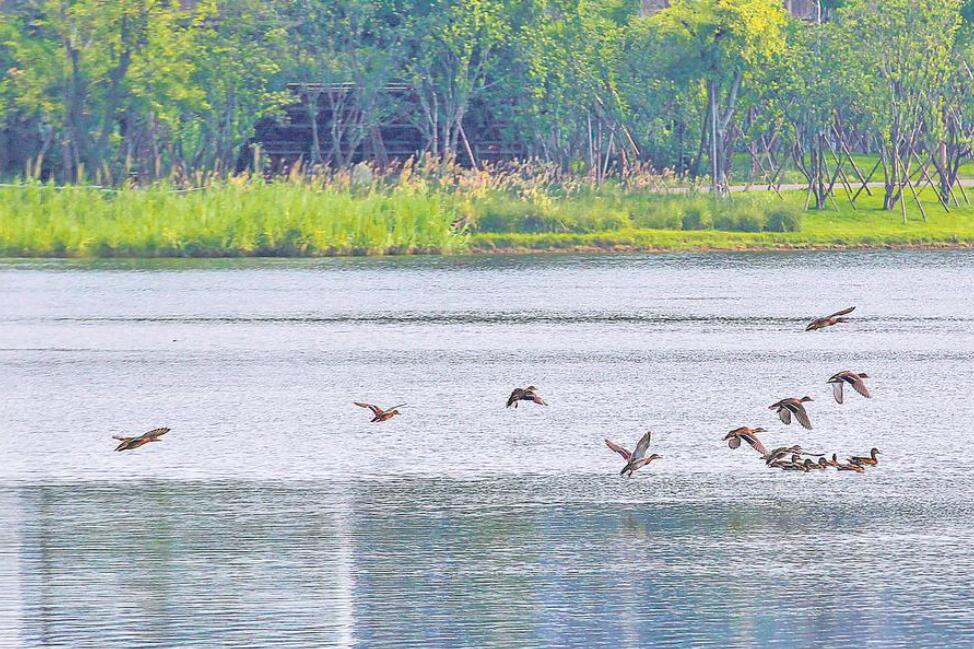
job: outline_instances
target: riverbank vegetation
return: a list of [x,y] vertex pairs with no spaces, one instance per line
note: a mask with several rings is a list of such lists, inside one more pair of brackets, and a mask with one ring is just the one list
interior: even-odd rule
[[326,176],[295,176],[269,180],[256,176],[217,178],[198,188],[173,186],[163,182],[146,187],[123,186],[114,190],[83,184],[64,186],[36,181],[0,187],[0,256],[107,257],[304,256],[590,250],[714,250],[902,245],[968,245],[974,242],[974,208],[961,207],[945,212],[931,189],[920,194],[927,218],[911,208],[905,225],[899,213],[883,212],[881,192],[863,196],[855,207],[836,201],[831,209],[804,212],[807,191],[740,193],[720,200],[705,191],[662,189],[663,178],[631,178],[628,185],[616,182],[596,184],[588,178],[564,176],[552,170],[544,183],[541,170],[527,176],[458,170],[449,176],[408,169],[387,176],[361,166]]
[[[821,14],[794,16],[777,0],[674,0],[657,12],[639,0],[232,0],[19,0],[0,7],[0,176],[10,180],[0,191],[0,255],[318,255],[545,248],[635,248],[966,243],[970,206],[961,181],[970,171],[974,138],[974,0],[823,0]],[[314,118],[330,115],[282,178],[254,140],[256,123],[264,118],[287,133],[286,106],[295,106],[289,80],[342,91],[299,97]],[[382,159],[374,134],[391,122],[422,135],[408,162]],[[489,134],[500,161],[479,160],[467,137],[476,131]],[[766,190],[763,196],[740,196],[735,183]]]
[[[466,134],[489,125],[498,149],[602,179],[624,173],[634,165],[668,169],[681,179],[705,178],[720,193],[736,179],[776,182],[791,177],[807,184],[819,209],[838,185],[867,177],[884,182],[885,208],[912,197],[913,185],[930,177],[947,201],[959,168],[969,160],[974,132],[974,92],[971,81],[973,0],[822,0],[822,12],[787,13],[781,0],[675,0],[658,12],[638,0],[342,0],[334,3],[315,0],[17,0],[0,8],[0,176],[32,175],[65,183],[87,178],[115,186],[134,178],[143,183],[175,177],[182,181],[199,172],[230,174],[240,162],[262,164],[254,155],[241,156],[259,118],[283,118],[282,107],[297,98],[284,90],[287,81],[346,84],[347,93],[318,95],[306,110],[328,110],[332,116],[303,157],[303,166],[343,167],[368,154],[371,133],[391,119],[422,133],[420,155],[475,158]],[[856,154],[876,154],[876,167],[856,165]],[[393,97],[382,92],[393,82],[408,90]]]

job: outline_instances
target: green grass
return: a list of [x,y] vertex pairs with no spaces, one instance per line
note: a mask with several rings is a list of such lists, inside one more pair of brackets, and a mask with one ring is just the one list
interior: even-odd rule
[[564,185],[516,187],[436,184],[420,178],[356,185],[346,182],[322,181],[231,179],[198,191],[179,191],[166,185],[108,191],[86,186],[59,187],[37,183],[0,187],[0,257],[137,257],[298,256],[584,250],[717,250],[859,246],[974,245],[974,208],[966,206],[945,213],[929,191],[924,196],[929,222],[921,222],[915,204],[908,202],[908,223],[903,224],[901,213],[879,210],[879,195],[861,197],[858,211],[840,198],[837,209],[803,212],[804,192],[788,192],[784,201],[764,191],[738,195],[718,202],[702,194],[674,195],[608,185],[598,188],[582,185],[566,190]]
[[[744,185],[750,182],[758,186],[766,181],[759,175],[753,175],[750,157],[747,153],[736,153],[733,157],[733,162],[730,183],[736,185]],[[807,180],[795,166],[793,161],[789,160],[778,178],[778,182],[782,184],[804,184]],[[868,177],[879,159],[878,154],[871,154],[853,153],[852,157],[861,173]],[[974,178],[974,159],[961,165],[958,171],[959,178]],[[857,178],[851,166],[843,158],[843,170],[855,187]],[[873,182],[881,182],[883,178],[881,169],[877,169],[871,180]],[[830,168],[834,168],[833,161],[830,157],[829,162]],[[933,174],[933,169],[928,167],[928,173]],[[914,174],[918,170],[918,166],[914,166]],[[763,164],[767,167],[767,161],[762,159]],[[843,191],[838,187],[838,191]]]
[[170,257],[191,256],[310,256],[385,254],[456,251],[465,248],[465,237],[454,232],[452,211],[445,208],[441,196],[406,186],[379,191],[347,189],[282,181],[278,182],[230,182],[200,191],[179,192],[163,185],[145,189],[122,189],[114,193],[83,186],[57,187],[32,183],[17,187],[0,187],[0,256],[64,256],[69,257],[120,256]]
[[[936,203],[924,201],[929,221],[923,222],[915,204],[908,205],[908,222],[904,224],[899,209],[893,212],[882,211],[879,195],[860,199],[855,210],[846,202],[840,201],[837,208],[806,212],[802,219],[801,230],[796,232],[758,232],[724,231],[710,229],[688,230],[632,228],[600,233],[479,233],[471,236],[469,244],[474,251],[619,250],[686,251],[701,250],[801,249],[848,247],[951,246],[974,246],[974,207],[963,207],[947,213]],[[785,203],[800,208],[805,196],[800,192],[785,193]]]

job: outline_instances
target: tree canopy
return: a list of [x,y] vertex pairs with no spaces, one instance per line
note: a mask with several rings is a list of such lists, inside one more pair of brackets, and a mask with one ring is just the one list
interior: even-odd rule
[[287,82],[351,83],[350,93],[314,99],[333,103],[328,133],[317,133],[307,164],[340,166],[395,109],[382,90],[390,83],[406,84],[413,105],[407,116],[423,138],[417,153],[450,157],[469,149],[467,127],[488,115],[505,126],[502,135],[523,154],[598,177],[641,165],[709,179],[718,192],[726,188],[733,167],[746,160],[754,176],[773,183],[785,161],[792,161],[808,179],[813,206],[822,207],[836,185],[853,192],[870,174],[850,158],[852,150],[878,152],[890,209],[922,182],[935,178],[947,206],[958,166],[970,157],[974,130],[972,4],[969,0],[886,0],[823,1],[820,25],[789,16],[780,0],[674,0],[668,8],[646,15],[639,0],[133,0],[10,0],[0,8],[0,176],[37,175],[68,182],[96,176],[107,183],[209,172],[230,173],[260,118],[283,119],[282,108],[296,99],[284,89]]

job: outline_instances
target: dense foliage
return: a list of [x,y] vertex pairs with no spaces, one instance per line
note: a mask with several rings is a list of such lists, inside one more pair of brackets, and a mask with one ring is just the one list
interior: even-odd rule
[[[969,3],[958,0],[885,0],[823,1],[822,23],[789,17],[779,0],[675,0],[663,11],[643,16],[639,0],[7,0],[0,7],[0,174],[119,186],[127,179],[189,181],[200,172],[229,173],[259,117],[276,115],[291,98],[283,89],[286,81],[355,82],[347,114],[355,116],[335,136],[354,146],[389,113],[379,90],[392,80],[410,85],[421,109],[412,117],[425,138],[426,153],[448,158],[461,148],[464,120],[485,107],[509,125],[504,134],[530,156],[598,179],[636,167],[672,170],[678,176],[706,176],[722,192],[743,161],[750,177],[774,185],[787,166],[797,168],[807,182],[811,206],[823,207],[839,187],[852,196],[870,171],[855,165],[854,152],[879,153],[873,179],[885,181],[885,208],[890,209],[925,185],[936,188],[945,207],[950,205],[960,166],[970,157],[974,132]],[[307,163],[344,166],[340,149]]]

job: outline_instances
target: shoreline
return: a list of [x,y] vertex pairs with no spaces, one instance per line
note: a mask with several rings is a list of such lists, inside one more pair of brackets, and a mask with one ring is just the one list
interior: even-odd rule
[[879,250],[974,250],[974,241],[933,243],[837,244],[823,244],[815,243],[788,245],[777,245],[669,247],[651,246],[628,246],[620,245],[609,247],[587,246],[575,246],[559,248],[510,247],[502,248],[472,248],[464,254],[487,255],[558,254],[621,254],[644,253],[650,254],[687,253],[726,253],[739,252],[744,253],[767,252],[813,252]]
[[439,256],[444,257],[584,254],[588,255],[661,254],[751,253],[877,251],[882,250],[951,251],[974,250],[974,241],[952,242],[898,243],[809,243],[757,245],[646,246],[617,244],[609,246],[577,245],[550,247],[512,246],[472,246],[466,249],[453,251],[425,250],[392,253],[368,251],[344,254],[283,255],[273,254],[212,254],[197,252],[179,255],[133,255],[119,254],[86,256],[58,254],[0,254],[0,260],[22,261],[29,260],[72,260],[76,261],[117,260],[236,259],[290,259],[395,258]]
[[143,189],[122,188],[110,197],[87,185],[72,186],[58,192],[40,191],[55,186],[30,184],[0,190],[0,257],[24,259],[312,258],[433,255],[605,254],[911,249],[974,249],[974,204],[945,211],[928,202],[923,212],[919,204],[900,203],[901,212],[882,210],[878,195],[828,210],[803,211],[803,196],[798,192],[786,193],[781,201],[768,194],[717,202],[702,196],[676,197],[612,186],[561,196],[547,190],[526,196],[508,187],[480,193],[400,184],[359,193],[341,185],[320,187],[298,182],[227,182],[201,192],[177,193],[164,184]]

